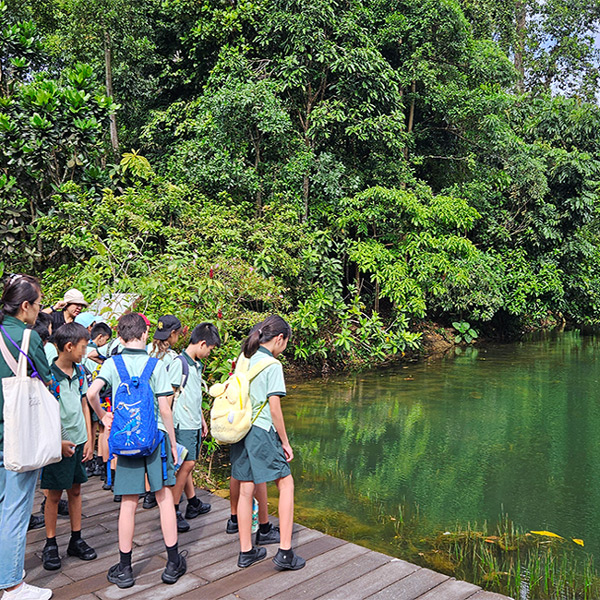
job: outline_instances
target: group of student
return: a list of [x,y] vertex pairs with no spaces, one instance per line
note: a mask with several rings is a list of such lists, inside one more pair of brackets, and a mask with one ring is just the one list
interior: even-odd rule
[[[9,348],[14,357],[18,357],[25,328],[33,329],[29,343],[30,375],[41,377],[60,404],[62,460],[42,468],[40,486],[44,494],[43,512],[46,540],[42,553],[43,568],[51,571],[62,568],[56,536],[57,514],[69,514],[71,532],[66,554],[87,561],[98,557],[95,551],[83,538],[81,485],[91,475],[100,474],[120,505],[118,525],[119,562],[108,570],[107,579],[121,588],[133,587],[132,552],[136,510],[141,497],[145,508],[158,507],[168,561],[160,579],[172,585],[186,572],[186,551],[179,552],[178,534],[190,530],[188,521],[210,511],[211,506],[197,498],[191,475],[209,429],[202,410],[203,388],[203,362],[221,342],[216,326],[206,321],[194,327],[185,350],[179,355],[173,348],[185,330],[177,317],[168,314],[159,318],[150,344],[151,322],[141,313],[129,312],[119,318],[115,340],[111,328],[87,310],[88,304],[80,290],[70,289],[59,304],[41,310],[42,295],[39,282],[31,276],[18,274],[7,278],[0,302],[0,335],[14,343]],[[292,549],[294,484],[289,465],[293,458],[280,403],[286,392],[282,366],[277,357],[285,350],[292,331],[284,319],[274,314],[252,328],[240,355],[249,369],[267,357],[271,359],[250,382],[252,426],[244,438],[230,446],[231,470],[230,499],[232,512],[225,525],[227,533],[239,533],[240,547],[237,564],[242,569],[266,558],[265,544],[280,545],[272,560],[278,570],[298,570],[306,564]],[[13,472],[3,465],[4,396],[0,385],[0,589],[5,599],[32,600],[51,598],[52,591],[25,583],[24,559],[27,529],[41,526],[41,518],[31,516],[34,494],[40,471]],[[113,405],[120,391],[134,382],[147,381],[161,442],[148,456],[108,455],[112,445],[111,428],[122,434],[126,427],[117,426],[118,412]],[[279,489],[279,528],[269,523],[266,482],[275,481]],[[0,355],[0,380],[14,376],[5,359]],[[252,520],[254,498],[258,501],[258,529],[253,541]],[[185,517],[178,504],[185,494],[186,502]],[[61,498],[64,490],[67,494],[66,507]]]

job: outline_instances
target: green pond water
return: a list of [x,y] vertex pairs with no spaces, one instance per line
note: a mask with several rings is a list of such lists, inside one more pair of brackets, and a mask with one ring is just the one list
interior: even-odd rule
[[392,525],[401,505],[404,520],[418,515],[421,533],[446,531],[468,523],[495,525],[504,513],[522,530],[548,530],[569,538],[582,538],[587,552],[600,557],[600,338],[567,331],[520,343],[473,348],[445,358],[321,381],[315,380],[289,387],[283,412],[296,456],[292,464],[295,478],[298,516],[325,531],[393,554],[395,529]]

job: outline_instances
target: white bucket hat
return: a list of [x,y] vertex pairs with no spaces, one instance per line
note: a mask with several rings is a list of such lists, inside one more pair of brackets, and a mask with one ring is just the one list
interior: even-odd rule
[[64,296],[63,301],[67,304],[77,304],[81,305],[88,306],[88,302],[86,302],[82,293],[82,292],[74,288],[67,291]]

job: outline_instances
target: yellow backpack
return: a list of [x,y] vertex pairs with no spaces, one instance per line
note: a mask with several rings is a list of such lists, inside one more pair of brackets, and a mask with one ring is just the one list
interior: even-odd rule
[[210,414],[210,423],[211,435],[217,442],[225,444],[232,444],[244,438],[250,430],[252,425],[268,401],[268,399],[265,400],[255,418],[252,420],[252,407],[249,390],[250,383],[258,374],[271,365],[280,362],[272,357],[268,357],[256,363],[253,367],[249,369],[249,360],[242,353],[237,362],[235,371],[226,382],[212,385],[208,393],[215,398]]

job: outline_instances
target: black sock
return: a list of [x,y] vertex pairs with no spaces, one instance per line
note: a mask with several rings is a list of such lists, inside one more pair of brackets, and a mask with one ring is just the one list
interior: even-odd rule
[[81,530],[77,531],[71,531],[71,541],[77,541],[77,540],[81,539]]
[[188,500],[188,504],[192,506],[193,507],[197,507],[200,503],[199,499],[194,495],[193,497],[186,499]]
[[231,518],[232,523],[238,523],[238,520],[237,515],[231,514],[230,520]]
[[46,541],[46,547],[53,546],[57,546],[56,537],[48,538],[47,536]]
[[111,469],[111,480],[112,484],[114,484],[115,478],[115,469]]
[[96,462],[98,466],[102,467],[104,464],[104,462],[101,456],[97,456],[96,458]]
[[269,532],[271,528],[271,523],[269,522],[265,523],[259,523],[259,531],[264,534]]
[[179,560],[178,543],[176,543],[176,544],[170,547],[166,546],[167,553],[168,557],[168,561],[177,564],[179,564]]
[[285,549],[285,550],[280,547],[277,554],[279,559],[280,559],[284,562],[291,562],[293,557],[294,557],[294,553],[292,549]]
[[120,566],[123,567],[131,567],[131,565],[132,551],[126,552],[119,551],[120,557]]
[[175,508],[176,512],[179,512],[179,504],[175,504]]
[[255,548],[250,549],[252,550],[246,551],[242,551],[241,554],[244,555],[248,555],[253,554],[255,553],[257,549]]

